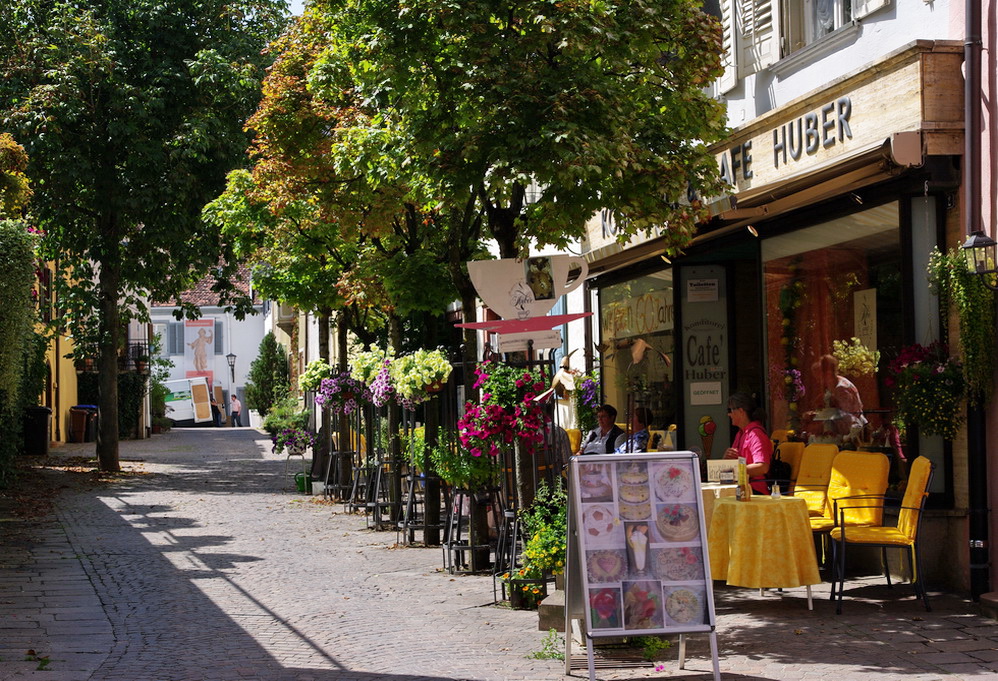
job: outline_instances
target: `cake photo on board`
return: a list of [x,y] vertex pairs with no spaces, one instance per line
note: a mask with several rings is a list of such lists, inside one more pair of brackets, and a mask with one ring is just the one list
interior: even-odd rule
[[664,504],[658,507],[656,517],[656,527],[661,535],[665,540],[677,542],[691,540],[699,534],[699,521],[695,506],[687,504]]

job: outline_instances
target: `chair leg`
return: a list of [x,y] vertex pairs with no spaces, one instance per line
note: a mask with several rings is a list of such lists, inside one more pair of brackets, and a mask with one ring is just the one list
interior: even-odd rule
[[832,562],[830,566],[830,582],[831,586],[830,591],[830,600],[835,603],[836,597],[836,581],[838,574],[838,565],[837,561],[838,547],[838,542],[830,538],[832,551]]
[[839,572],[838,576],[839,580],[836,608],[836,614],[842,614],[843,593],[844,591],[845,567],[846,542],[843,528],[843,535],[837,545],[837,551],[839,559],[838,566]]
[[892,586],[889,565],[888,563],[886,547],[881,547],[882,561],[882,566],[883,572],[886,578],[887,585],[890,589]]
[[927,592],[925,588],[921,567],[920,553],[917,544],[912,545],[910,552],[911,559],[913,563],[913,585],[916,589],[916,597],[920,594],[925,608],[927,612],[931,612],[931,608],[927,596]]

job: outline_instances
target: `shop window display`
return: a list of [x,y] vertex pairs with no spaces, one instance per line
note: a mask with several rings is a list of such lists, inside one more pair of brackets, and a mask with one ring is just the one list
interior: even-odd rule
[[762,245],[767,323],[766,334],[769,377],[769,410],[772,427],[791,429],[799,440],[835,443],[841,447],[890,446],[892,397],[885,383],[887,365],[903,344],[902,253],[899,237],[897,203],[891,203],[767,240]]
[[675,422],[676,414],[673,387],[674,315],[672,270],[666,270],[600,288],[600,325],[603,342],[602,353],[603,388],[605,400],[617,408],[621,423],[627,416],[627,410],[642,406],[652,410],[652,429],[665,429]]

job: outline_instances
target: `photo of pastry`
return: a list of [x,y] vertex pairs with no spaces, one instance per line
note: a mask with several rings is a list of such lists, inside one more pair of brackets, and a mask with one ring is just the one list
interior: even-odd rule
[[624,593],[624,629],[639,630],[661,628],[664,622],[661,582],[650,580],[623,583]]
[[652,553],[652,569],[655,576],[667,581],[694,581],[703,579],[704,575],[702,553],[702,547],[698,546],[667,548],[655,548]]
[[677,624],[702,624],[704,617],[704,593],[699,590],[684,587],[665,589],[665,609],[670,620]]
[[613,491],[610,478],[611,471],[610,464],[595,464],[581,464],[579,468],[579,484],[581,497],[584,502],[607,502],[613,500]]
[[617,549],[608,549],[604,550],[587,551],[586,556],[588,582],[593,583],[618,582],[627,575],[627,557],[624,551]]
[[690,465],[686,463],[670,463],[658,469],[654,475],[655,491],[656,498],[660,501],[691,501],[694,480]]
[[648,575],[649,565],[649,553],[650,531],[648,522],[625,522],[624,531],[627,547],[627,552],[630,577],[639,578]]
[[609,506],[601,504],[587,504],[583,506],[582,521],[582,530],[585,535],[586,544],[599,543],[605,543],[611,538],[620,522]]
[[675,542],[683,542],[692,540],[699,535],[699,519],[696,506],[689,504],[663,504],[657,507],[656,516],[656,528],[664,540]]
[[590,616],[593,629],[616,629],[621,627],[621,601],[619,588],[589,588],[589,600]]
[[617,465],[618,487],[618,507],[621,518],[627,520],[643,520],[650,519],[652,512],[647,465],[642,463],[627,463]]

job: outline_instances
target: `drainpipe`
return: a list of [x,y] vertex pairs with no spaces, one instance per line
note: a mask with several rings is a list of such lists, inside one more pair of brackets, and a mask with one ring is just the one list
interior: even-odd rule
[[[965,231],[968,236],[981,228],[981,156],[980,143],[982,93],[981,88],[981,0],[965,0],[965,140],[964,163],[964,199]],[[986,421],[983,406],[978,405],[968,410],[968,479],[970,586],[972,598],[977,602],[981,595],[990,591],[988,527],[988,474]]]

